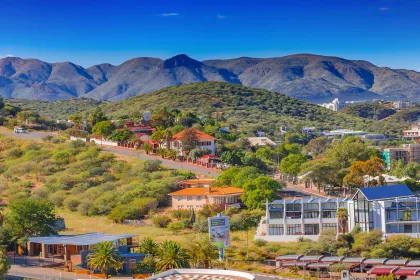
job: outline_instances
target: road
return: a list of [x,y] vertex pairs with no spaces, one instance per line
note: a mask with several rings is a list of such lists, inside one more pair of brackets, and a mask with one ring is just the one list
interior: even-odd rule
[[[103,149],[114,153],[119,155],[133,157],[138,158],[142,160],[155,160],[157,159],[161,161],[163,166],[172,169],[178,169],[190,171],[194,173],[208,176],[217,177],[221,175],[213,170],[212,170],[195,165],[187,163],[177,162],[171,160],[163,159],[154,156],[148,155],[131,150],[125,148],[117,147],[104,146]],[[45,132],[34,132],[22,133],[6,132],[2,131],[0,134],[2,134],[17,138],[33,140],[42,140],[42,138],[48,135],[55,137],[57,137],[57,134]]]
[[57,269],[46,268],[36,267],[23,266],[19,265],[11,265],[11,269],[9,271],[8,276],[11,276],[16,279],[32,279],[55,280],[64,280],[87,279],[99,279],[88,275],[83,275],[77,274],[70,272],[64,272]]

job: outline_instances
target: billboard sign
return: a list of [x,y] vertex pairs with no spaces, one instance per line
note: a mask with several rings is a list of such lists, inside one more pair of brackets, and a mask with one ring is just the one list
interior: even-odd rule
[[209,217],[208,220],[209,227],[210,243],[220,249],[230,247],[230,232],[229,217],[225,216],[218,216],[214,217]]

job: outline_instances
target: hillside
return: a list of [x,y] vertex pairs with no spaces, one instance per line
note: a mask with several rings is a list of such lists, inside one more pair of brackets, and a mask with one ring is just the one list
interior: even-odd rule
[[42,100],[52,101],[73,98],[88,98],[117,101],[170,86],[207,81],[221,81],[275,91],[304,100],[315,102],[321,102],[338,97],[342,100],[372,99],[377,98],[390,100],[401,99],[420,100],[420,73],[414,71],[376,66],[367,61],[349,60],[337,57],[302,54],[263,59],[245,57],[233,59],[197,61],[185,55],[178,55],[168,59],[144,57],[134,58],[116,66],[106,63],[85,68],[69,62],[49,63],[34,59],[25,59],[10,57],[0,59],[0,95],[7,98]]
[[147,94],[141,95],[114,103],[105,104],[101,106],[108,116],[115,118],[149,110],[153,112],[164,106],[173,109],[184,111],[190,111],[206,117],[209,113],[221,116],[231,125],[238,125],[241,130],[258,129],[273,133],[278,133],[280,125],[307,126],[315,126],[318,130],[327,129],[346,128],[350,129],[365,130],[372,132],[385,133],[389,135],[397,135],[401,129],[406,128],[406,124],[396,121],[378,121],[351,116],[343,113],[337,112],[281,94],[261,89],[257,89],[228,83],[212,82],[199,83],[170,87]]

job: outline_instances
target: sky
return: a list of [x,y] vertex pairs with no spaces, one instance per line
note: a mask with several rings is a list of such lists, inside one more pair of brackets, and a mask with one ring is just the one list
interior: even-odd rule
[[254,0],[250,1],[224,0],[147,0],[14,0],[0,0],[0,57],[17,56],[24,58],[36,58],[49,62],[69,61],[85,67],[101,63],[119,64],[131,58],[150,56],[164,59],[183,53],[198,60],[247,56],[254,57],[273,57],[301,53],[309,53],[367,60],[379,66],[420,70],[420,0]]

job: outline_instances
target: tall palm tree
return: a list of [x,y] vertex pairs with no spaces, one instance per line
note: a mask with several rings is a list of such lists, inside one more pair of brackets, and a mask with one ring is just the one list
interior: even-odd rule
[[346,227],[348,219],[348,212],[346,208],[339,208],[337,209],[337,213],[336,215],[339,222],[339,224],[343,234],[345,234]]
[[119,257],[119,253],[117,249],[113,246],[112,242],[99,242],[95,247],[92,253],[88,254],[87,259],[89,267],[94,270],[98,270],[105,274],[105,278],[108,278],[108,273],[110,268],[117,270],[121,269],[123,267],[124,261],[123,259]]
[[181,245],[177,242],[169,240],[165,240],[159,247],[156,255],[157,261],[156,267],[158,271],[163,271],[171,269],[180,268],[184,268],[189,267],[190,258],[187,250],[181,247]]
[[198,238],[191,241],[188,245],[190,258],[194,267],[199,267],[201,264],[203,268],[209,268],[211,260],[218,259],[219,255],[217,247],[216,247],[209,242],[209,237],[203,238]]
[[156,243],[151,237],[147,237],[143,239],[139,246],[139,252],[149,255],[154,256],[156,253],[158,249],[158,243]]

